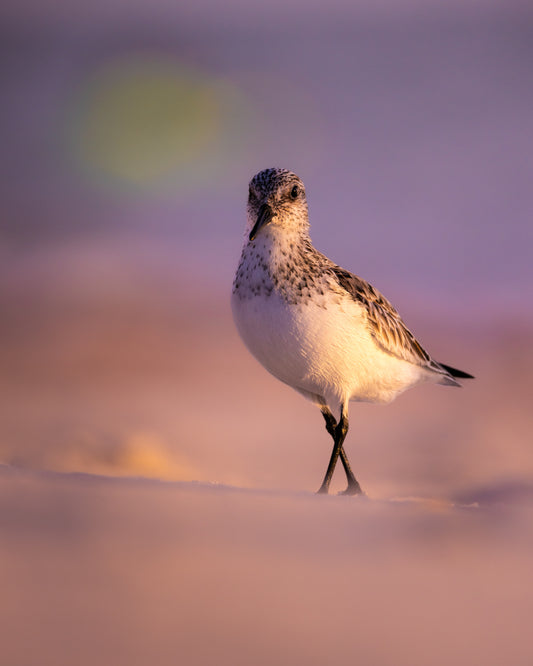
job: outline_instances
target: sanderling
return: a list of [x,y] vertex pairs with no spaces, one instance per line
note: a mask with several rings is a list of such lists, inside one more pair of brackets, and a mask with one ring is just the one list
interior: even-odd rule
[[[434,361],[413,336],[389,301],[367,282],[338,266],[314,248],[309,237],[308,209],[303,181],[296,175],[286,169],[267,169],[255,175],[249,185],[246,236],[232,291],[232,311],[238,331],[248,349],[270,373],[316,404],[324,416],[327,430],[335,442],[323,483],[318,492],[327,493],[337,460],[341,459],[347,478],[346,494],[358,494],[362,491],[352,471],[343,445],[348,429],[348,401],[388,403],[408,388],[427,381],[453,386],[461,386],[454,378],[471,378],[469,374]],[[333,415],[333,410],[339,413],[339,421]]]

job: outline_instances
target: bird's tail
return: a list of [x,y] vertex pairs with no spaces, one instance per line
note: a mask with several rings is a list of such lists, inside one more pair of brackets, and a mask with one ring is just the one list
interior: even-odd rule
[[437,364],[447,373],[443,375],[442,379],[439,383],[446,385],[457,386],[462,386],[455,378],[468,379],[474,378],[473,375],[444,364],[442,362]]
[[445,370],[453,377],[469,379],[474,378],[474,376],[470,374],[447,365],[442,363],[438,364]]

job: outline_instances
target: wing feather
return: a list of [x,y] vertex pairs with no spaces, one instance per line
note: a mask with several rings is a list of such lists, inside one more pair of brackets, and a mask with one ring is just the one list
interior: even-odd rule
[[347,292],[355,301],[359,302],[366,308],[369,328],[375,341],[382,349],[396,357],[421,366],[425,366],[432,370],[441,374],[448,375],[447,371],[432,359],[405,325],[398,313],[387,299],[367,282],[361,278],[335,265],[331,270],[339,286]]

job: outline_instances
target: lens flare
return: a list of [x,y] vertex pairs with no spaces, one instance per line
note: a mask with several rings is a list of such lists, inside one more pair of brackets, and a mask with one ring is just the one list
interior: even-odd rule
[[87,170],[101,179],[120,182],[142,188],[159,188],[166,185],[185,185],[200,178],[222,160],[238,124],[242,127],[246,127],[247,103],[233,86],[169,60],[136,58],[114,61],[95,73],[76,97],[69,144],[78,162]]

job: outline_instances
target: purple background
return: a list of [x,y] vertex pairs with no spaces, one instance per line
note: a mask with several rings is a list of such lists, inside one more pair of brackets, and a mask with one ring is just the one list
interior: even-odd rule
[[[66,3],[7,2],[2,4],[1,215],[0,248],[7,273],[36,262],[53,246],[55,260],[91,243],[96,272],[100,250],[105,253],[109,238],[117,238],[123,260],[135,244],[144,247],[156,272],[174,263],[201,275],[207,287],[227,294],[241,243],[247,182],[258,169],[277,165],[295,170],[307,184],[314,243],[336,261],[373,282],[401,309],[413,302],[431,310],[445,310],[475,324],[480,314],[499,317],[520,315],[531,300],[533,180],[533,11],[528,3],[361,2],[305,3],[175,3],[159,1],[151,3],[94,2]],[[176,117],[178,138],[161,165],[150,133],[164,134],[157,111],[139,125],[127,100],[115,112],[134,128],[126,137],[134,152],[121,159],[142,169],[143,151],[134,147],[145,141],[158,172],[149,182],[115,173],[88,159],[79,145],[98,105],[109,91],[102,82],[112,69],[116,78],[144,73],[144,80],[165,71],[166,86],[173,86],[173,72],[180,71],[213,95],[205,103],[212,125],[204,132],[202,114]],[[105,108],[98,119],[101,133],[107,130]],[[180,151],[179,137],[189,137],[186,150]],[[143,284],[141,271],[131,279]]]

